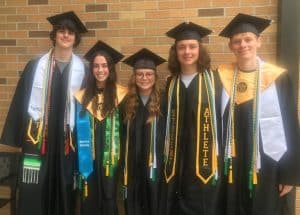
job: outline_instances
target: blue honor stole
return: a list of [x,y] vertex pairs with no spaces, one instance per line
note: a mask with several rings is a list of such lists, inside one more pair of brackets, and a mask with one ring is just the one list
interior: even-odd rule
[[79,172],[84,181],[84,196],[86,197],[88,196],[87,181],[88,176],[90,175],[93,170],[92,142],[91,125],[90,116],[88,112],[89,111],[80,111],[82,110],[82,106],[80,103],[76,102],[76,124],[77,142],[78,164],[79,168]]

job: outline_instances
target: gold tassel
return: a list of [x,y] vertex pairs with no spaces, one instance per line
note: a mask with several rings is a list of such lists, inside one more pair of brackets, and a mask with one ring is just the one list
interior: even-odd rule
[[232,144],[231,148],[232,146],[231,152],[231,156],[234,157],[236,156],[236,151],[235,147],[236,149],[234,140],[233,139]]
[[105,170],[105,176],[109,176],[109,164],[107,164]]
[[127,186],[128,182],[127,177],[127,173],[125,173],[124,178],[124,185]]
[[233,182],[233,176],[232,173],[233,175],[232,170],[232,166],[230,166],[229,169],[229,183],[232,184]]
[[257,173],[254,169],[253,172],[253,184],[255,184],[256,186],[257,182]]
[[88,195],[88,185],[86,180],[84,183],[84,197],[87,197]]

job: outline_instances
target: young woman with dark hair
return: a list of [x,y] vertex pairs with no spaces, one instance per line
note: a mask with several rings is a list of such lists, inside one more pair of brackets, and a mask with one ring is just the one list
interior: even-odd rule
[[164,105],[163,100],[164,96],[162,96],[158,85],[158,73],[156,67],[166,61],[149,50],[144,48],[126,59],[124,62],[134,68],[128,86],[128,94],[125,103],[125,122],[127,126],[126,139],[124,169],[124,182],[125,206],[127,215],[157,215],[158,211],[159,197],[162,174],[164,130],[165,118],[163,112]]
[[124,56],[103,42],[99,40],[87,53],[85,57],[90,63],[90,68],[87,77],[87,81],[86,88],[76,93],[75,97],[77,101],[76,112],[76,133],[78,161],[78,184],[81,191],[81,214],[86,215],[92,214],[103,215],[118,215],[117,198],[117,186],[120,170],[121,141],[122,125],[122,114],[120,110],[120,105],[128,89],[117,84],[117,78],[115,66]]
[[162,200],[166,201],[161,208],[161,214],[174,215],[221,215],[223,212],[222,201],[222,182],[221,177],[222,167],[221,146],[218,142],[218,106],[216,102],[214,74],[210,70],[210,58],[206,50],[201,43],[201,39],[211,33],[210,30],[201,26],[190,22],[191,23],[182,23],[174,28],[167,32],[167,36],[174,38],[175,42],[171,48],[169,54],[168,67],[171,73],[171,77],[167,80],[167,113],[164,158],[165,158],[164,171],[164,177],[165,181],[162,196]]

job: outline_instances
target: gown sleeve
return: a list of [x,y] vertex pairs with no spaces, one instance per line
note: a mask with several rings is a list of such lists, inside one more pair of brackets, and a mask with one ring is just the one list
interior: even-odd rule
[[282,74],[276,81],[277,90],[283,122],[284,131],[286,135],[287,150],[279,162],[279,183],[283,184],[292,185],[300,185],[300,156],[299,127],[299,123],[297,119],[297,114],[295,97],[292,88],[292,84],[289,78],[288,74]]
[[0,141],[1,145],[2,144],[8,145],[16,147],[21,147],[24,141],[25,130],[27,118],[27,112],[29,101],[33,79],[33,76],[35,71],[36,61],[31,60],[26,65],[19,80],[7,115]]

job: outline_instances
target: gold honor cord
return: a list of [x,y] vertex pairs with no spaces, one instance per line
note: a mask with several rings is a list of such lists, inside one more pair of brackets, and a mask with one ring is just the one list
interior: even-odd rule
[[[202,95],[202,76],[203,75],[199,74],[198,91],[198,97],[197,118],[197,135],[196,142],[197,140],[196,151],[196,166],[195,164],[196,170],[196,176],[205,184],[207,184],[214,175],[216,171],[217,168],[215,144],[214,130],[212,130],[212,140],[213,140],[211,144],[212,149],[211,162],[212,168],[211,173],[209,176],[205,177],[201,175],[201,170],[199,164],[200,160],[200,146],[202,142],[202,146],[201,148],[204,149],[204,147],[208,148],[207,143],[204,142],[206,141],[200,141],[200,137],[201,137],[200,133],[201,121],[201,115]],[[214,129],[213,122],[212,122],[210,101],[209,102],[209,110],[206,109],[204,113],[206,120],[209,115],[210,118],[210,124],[212,128],[213,129]],[[208,100],[210,100],[208,89],[207,88],[207,84],[209,84],[205,82],[206,89],[208,97]],[[205,155],[207,152],[206,150]]]
[[35,145],[38,143],[39,143],[40,137],[41,137],[42,129],[43,125],[42,127],[42,122],[40,121],[41,122],[37,122],[37,125],[38,131],[35,138],[34,136],[33,138],[32,133],[32,118],[30,118],[28,127],[27,132],[27,136],[31,142]]
[[95,119],[94,117],[90,115],[91,127],[91,131],[92,147],[92,156],[93,160],[95,160],[95,156],[96,158],[95,153]]
[[111,123],[111,128],[110,143],[109,148],[111,159],[111,164],[110,163],[108,159],[106,162],[106,171],[105,176],[109,176],[110,170],[110,166],[115,164],[114,156],[114,152],[115,148],[114,147],[115,143],[114,138],[114,132],[115,126],[114,117],[114,113],[111,113],[109,117],[110,117]]
[[153,145],[153,138],[154,140],[153,135],[153,122],[151,122],[151,126],[150,139],[149,153],[148,166],[149,167],[151,168],[153,165],[153,153],[152,149]]
[[[175,78],[172,79],[170,85],[168,95],[169,101],[170,99],[168,106],[168,114],[167,112],[168,117],[171,117],[171,106],[175,81],[177,81],[176,86],[176,107],[177,105],[176,112],[176,124],[175,141],[174,145],[175,145],[173,161],[171,174],[169,176],[167,172],[167,167],[169,160],[169,156],[170,148],[169,150],[170,144],[170,139],[169,128],[167,128],[166,135],[165,145],[168,151],[166,152],[165,152],[167,156],[165,166],[165,178],[167,183],[174,177],[175,173],[176,166],[177,152],[178,133],[179,117],[179,91],[180,93],[179,88],[180,79],[177,76],[177,79]],[[170,126],[170,122],[167,121],[168,126]]]
[[115,132],[115,114],[113,113],[111,117],[112,119],[112,126],[111,141],[111,153],[112,165],[116,164],[115,163],[115,156],[114,158],[115,150],[115,140],[114,136]]
[[[216,122],[216,118],[215,120],[216,115],[215,111],[212,111],[213,110],[215,110],[215,103],[214,103],[214,107],[211,107],[211,102],[216,102],[214,100],[212,101],[209,100],[209,110],[211,110],[211,117],[210,116],[212,128],[212,136],[213,140],[212,151],[212,174],[214,175],[218,174],[217,155],[218,146],[217,143],[217,136],[216,138],[217,133],[216,130],[217,130],[215,126],[217,125]],[[215,85],[213,72],[211,72],[211,76],[212,76],[211,80],[212,86],[211,92],[213,96],[214,97],[210,99],[215,99]],[[207,80],[206,78],[205,80],[207,92],[209,92],[207,88],[208,85]]]
[[129,132],[130,128],[129,130],[130,126],[130,120],[128,120],[127,123],[127,127],[126,131],[127,135],[126,140],[125,158],[125,162],[124,175],[124,186],[127,186],[128,182],[128,153],[129,141],[129,137],[130,133]]

